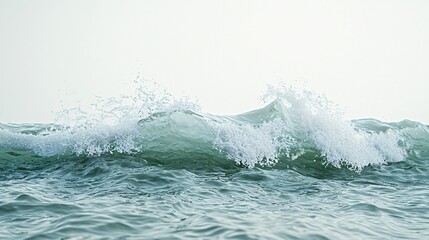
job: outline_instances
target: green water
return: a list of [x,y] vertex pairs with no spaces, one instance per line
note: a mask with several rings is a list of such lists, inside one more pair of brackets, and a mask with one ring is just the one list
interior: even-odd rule
[[297,166],[247,169],[232,163],[219,166],[201,165],[198,159],[188,160],[175,164],[164,163],[156,160],[147,160],[140,156],[63,157],[46,159],[22,155],[3,153],[1,157],[0,198],[0,239],[91,239],[294,239],[424,239],[429,237],[429,198],[428,160],[422,159],[366,168],[360,173],[331,167]]

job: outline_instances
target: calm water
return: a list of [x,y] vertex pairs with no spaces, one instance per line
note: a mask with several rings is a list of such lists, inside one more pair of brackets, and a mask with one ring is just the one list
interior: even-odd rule
[[308,96],[299,96],[292,92],[283,92],[277,99],[264,108],[240,115],[224,117],[205,114],[183,105],[165,110],[151,111],[134,119],[127,116],[114,123],[96,123],[86,120],[86,124],[73,126],[54,124],[0,124],[0,239],[429,239],[429,127],[417,122],[384,123],[373,119],[358,120],[351,122],[344,120],[324,105]]

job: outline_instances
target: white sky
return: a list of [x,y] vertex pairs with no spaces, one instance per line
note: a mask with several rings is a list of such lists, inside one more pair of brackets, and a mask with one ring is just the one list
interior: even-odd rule
[[131,92],[136,73],[164,84],[170,90],[197,98],[205,111],[217,114],[231,114],[255,109],[261,105],[259,98],[264,92],[267,84],[281,80],[306,85],[339,104],[346,112],[348,118],[376,117],[383,120],[397,121],[405,118],[429,123],[429,0],[307,1],[253,1],[249,0],[177,1],[119,1],[0,0],[0,122],[51,122],[62,104],[71,106],[92,101],[94,96],[108,97]]

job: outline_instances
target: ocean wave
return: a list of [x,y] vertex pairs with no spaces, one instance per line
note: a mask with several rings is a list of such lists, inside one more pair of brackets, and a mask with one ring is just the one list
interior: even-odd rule
[[197,105],[187,101],[174,99],[164,91],[150,91],[140,87],[135,96],[114,100],[110,99],[97,105],[97,111],[85,112],[80,109],[76,111],[63,111],[62,116],[68,120],[54,124],[0,124],[0,147],[2,151],[30,151],[41,157],[63,156],[71,153],[79,155],[97,155],[118,153],[125,154],[136,154],[140,156],[169,161],[175,161],[197,156],[232,161],[245,167],[272,166],[281,161],[293,161],[305,158],[312,161],[317,159],[322,164],[348,168],[359,171],[366,166],[403,161],[408,157],[428,157],[429,133],[428,127],[417,122],[407,121],[396,123],[387,123],[372,119],[367,119],[350,121],[345,120],[335,106],[325,98],[313,92],[296,90],[283,85],[269,88],[266,98],[269,102],[264,108],[233,116],[217,116],[202,112]]

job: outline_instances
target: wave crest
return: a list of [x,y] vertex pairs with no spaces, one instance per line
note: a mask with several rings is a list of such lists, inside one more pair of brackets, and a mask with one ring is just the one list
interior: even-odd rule
[[[100,109],[99,113],[107,112],[110,121],[105,122],[102,114],[91,115],[87,112],[77,119],[88,119],[87,123],[55,125],[33,125],[30,131],[24,130],[24,126],[0,125],[0,145],[1,149],[29,150],[40,156],[46,157],[69,153],[93,155],[107,154],[115,152],[129,154],[139,153],[139,155],[172,161],[198,155],[221,159],[229,159],[248,167],[259,165],[273,165],[280,161],[291,161],[308,157],[308,153],[312,153],[312,160],[322,158],[327,163],[337,167],[345,166],[359,171],[366,166],[404,160],[411,146],[408,140],[412,139],[411,127],[399,129],[396,125],[381,122],[349,121],[345,120],[335,106],[324,97],[308,91],[300,91],[281,85],[277,87],[270,87],[266,99],[271,101],[266,107],[235,116],[217,116],[201,112],[195,104],[184,101],[171,100],[171,95],[160,96],[153,92],[146,93],[141,87],[136,95],[145,98],[129,97],[123,99],[133,99],[130,104],[121,105],[121,101],[108,100],[113,104],[100,104],[96,106],[108,106],[108,110]],[[426,126],[418,125],[427,132],[423,138],[427,141],[429,133]],[[112,116],[116,116],[112,122]]]

